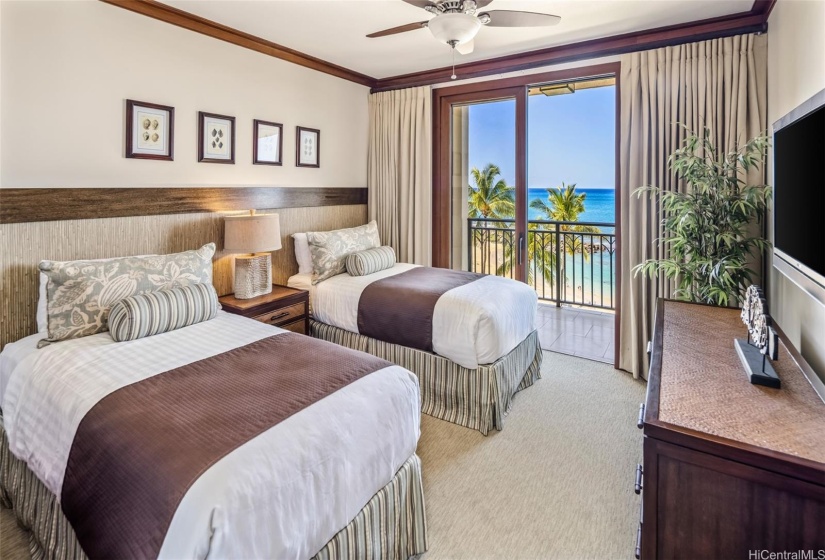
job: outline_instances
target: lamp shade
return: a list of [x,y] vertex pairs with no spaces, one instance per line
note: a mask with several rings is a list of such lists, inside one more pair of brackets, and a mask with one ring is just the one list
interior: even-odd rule
[[230,216],[225,217],[225,237],[224,250],[231,253],[251,253],[266,252],[278,250],[282,248],[278,214],[252,214],[254,215]]
[[474,38],[481,26],[479,19],[474,16],[463,13],[447,13],[438,15],[428,22],[428,28],[436,39],[447,44],[451,41],[456,41],[456,44],[462,44],[467,42]]

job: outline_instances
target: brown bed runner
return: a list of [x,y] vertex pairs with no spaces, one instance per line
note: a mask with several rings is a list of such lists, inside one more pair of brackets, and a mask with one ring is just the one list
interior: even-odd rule
[[366,287],[360,296],[357,321],[360,334],[383,341],[432,352],[432,323],[435,305],[441,296],[451,289],[468,284],[485,276],[481,274],[429,267],[417,267],[408,271],[373,282]]
[[292,415],[358,379],[390,365],[387,361],[302,335],[284,333],[148,378],[117,390],[100,401],[82,419],[72,444],[62,490],[62,508],[89,558],[154,558],[158,555],[171,520],[183,496],[197,478],[225,455]]

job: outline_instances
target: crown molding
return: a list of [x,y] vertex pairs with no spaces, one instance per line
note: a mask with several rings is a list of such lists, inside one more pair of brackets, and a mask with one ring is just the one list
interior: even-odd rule
[[376,80],[368,76],[264,39],[195,15],[154,0],[101,0],[102,2],[171,24],[252,50],[308,68],[369,87],[374,87]]
[[[455,67],[462,79],[481,77],[563,63],[621,54],[739,34],[766,31],[768,18],[777,0],[756,0],[749,11],[725,16],[590,40],[468,63]],[[106,3],[277,58],[369,87],[375,92],[449,82],[453,70],[447,67],[378,79],[357,72],[170,6],[156,0],[99,0]]]
[[[616,55],[740,34],[767,31],[767,20],[776,0],[756,0],[750,11],[731,15],[590,40],[463,64],[455,67],[455,73],[462,79],[476,78],[564,63],[607,56]],[[378,79],[371,92],[376,92],[449,82],[454,70],[450,66],[437,69]]]

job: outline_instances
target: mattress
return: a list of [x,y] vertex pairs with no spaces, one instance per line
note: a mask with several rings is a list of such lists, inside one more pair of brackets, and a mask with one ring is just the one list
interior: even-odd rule
[[[435,305],[433,316],[433,351],[468,369],[475,369],[480,365],[490,364],[509,353],[534,330],[537,301],[536,292],[525,284],[512,280],[490,275],[445,292]],[[358,307],[362,292],[371,283],[409,270],[417,265],[398,263],[394,267],[365,276],[336,275],[313,286],[311,274],[296,274],[287,280],[290,287],[309,290],[312,317],[316,320],[358,334]]]
[[[162,545],[160,558],[253,557],[304,558],[314,555],[363,508],[373,495],[388,483],[414,451],[420,434],[420,403],[416,377],[401,367],[389,366],[354,382],[277,424],[223,457],[197,479],[179,504]],[[286,331],[221,311],[215,319],[172,332],[129,342],[115,343],[107,333],[62,342],[37,350],[33,343],[43,335],[36,335],[8,345],[0,356],[0,399],[11,452],[28,466],[54,495],[60,497],[66,463],[79,422],[93,405],[113,391],[140,380]]]

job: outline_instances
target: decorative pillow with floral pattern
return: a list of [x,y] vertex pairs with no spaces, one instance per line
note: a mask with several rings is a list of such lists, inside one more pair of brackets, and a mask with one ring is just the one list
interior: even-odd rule
[[212,283],[212,258],[215,252],[215,243],[210,243],[198,249],[174,254],[118,258],[103,260],[55,261],[41,261],[38,269],[48,277],[47,289],[48,337],[37,344],[39,348],[54,342],[88,336],[108,331],[108,315],[114,304],[130,296],[202,283]]
[[313,274],[312,285],[317,283],[333,276],[346,272],[346,257],[353,253],[380,246],[380,239],[376,221],[372,220],[368,225],[326,232],[307,232],[307,236],[313,265]]

